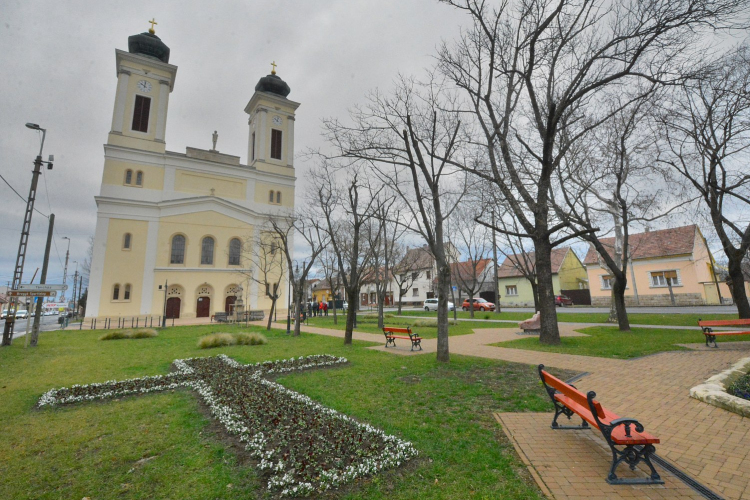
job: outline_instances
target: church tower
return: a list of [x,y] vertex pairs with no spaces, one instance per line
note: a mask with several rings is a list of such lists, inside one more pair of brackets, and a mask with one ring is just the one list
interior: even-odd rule
[[118,80],[111,129],[108,139],[108,145],[118,146],[160,153],[165,153],[165,136],[169,94],[173,89],[177,70],[176,66],[168,64],[170,50],[155,34],[152,23],[150,31],[128,37],[128,51],[116,50],[116,67]]
[[274,62],[271,74],[261,78],[255,87],[255,92],[245,108],[245,112],[249,114],[249,122],[248,165],[254,167],[259,171],[294,177],[294,134],[295,112],[300,104],[287,98],[291,88],[276,74]]

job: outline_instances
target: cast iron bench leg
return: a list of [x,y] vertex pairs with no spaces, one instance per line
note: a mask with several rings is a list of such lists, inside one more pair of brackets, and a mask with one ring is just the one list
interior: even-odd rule
[[[621,451],[616,449],[611,443],[610,445],[613,455],[613,459],[609,474],[606,480],[608,484],[664,484],[651,462],[650,457],[655,451],[655,447],[650,444],[640,447],[640,448],[633,445],[628,445]],[[635,470],[636,466],[642,461],[648,465],[652,475],[648,478],[618,478],[615,471],[617,467],[620,463],[625,462],[629,466],[631,470]]]

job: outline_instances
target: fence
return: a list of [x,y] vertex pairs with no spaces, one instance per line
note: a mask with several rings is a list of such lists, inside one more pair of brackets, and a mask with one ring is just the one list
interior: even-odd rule
[[[124,318],[123,317],[113,318],[92,318],[88,326],[90,330],[101,329],[141,328],[152,328],[155,322],[157,327],[162,326],[163,316],[136,316]],[[167,325],[174,327],[174,318],[165,318],[167,319]],[[79,324],[79,330],[83,329],[84,321]],[[171,319],[171,325],[168,324]]]

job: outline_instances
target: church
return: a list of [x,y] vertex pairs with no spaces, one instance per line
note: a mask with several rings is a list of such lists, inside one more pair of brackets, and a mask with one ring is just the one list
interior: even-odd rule
[[[240,157],[217,152],[215,131],[212,150],[187,147],[185,153],[166,150],[166,130],[170,94],[175,88],[177,66],[169,64],[170,49],[155,33],[153,20],[150,31],[128,37],[128,51],[115,50],[117,84],[111,128],[104,149],[104,162],[100,193],[96,197],[97,215],[86,318],[127,317],[148,315],[181,318],[208,317],[218,312],[231,312],[236,297],[243,297],[249,309],[270,310],[271,302],[263,288],[246,277],[253,272],[246,256],[253,238],[258,238],[264,224],[272,217],[281,217],[293,211],[295,191],[294,146],[295,111],[300,104],[286,98],[291,89],[274,71],[259,80],[245,110],[249,117],[247,164],[241,164]],[[286,304],[287,282],[281,281],[279,304]]]

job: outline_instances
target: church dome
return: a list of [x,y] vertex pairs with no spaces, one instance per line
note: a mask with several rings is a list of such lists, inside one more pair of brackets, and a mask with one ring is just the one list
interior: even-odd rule
[[134,54],[138,54],[153,58],[165,63],[169,62],[170,49],[159,37],[152,33],[148,32],[139,34],[128,37],[128,51]]
[[285,98],[290,92],[290,86],[274,73],[273,73],[261,78],[255,87],[255,91],[267,92],[279,95]]

